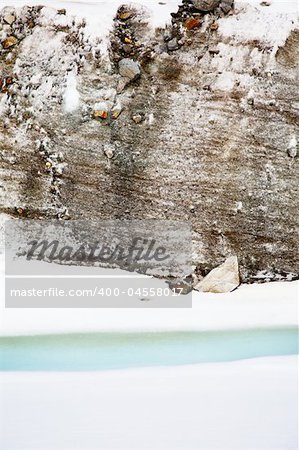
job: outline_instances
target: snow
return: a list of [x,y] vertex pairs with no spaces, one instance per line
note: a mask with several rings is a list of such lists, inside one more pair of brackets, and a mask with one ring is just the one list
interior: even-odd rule
[[[297,0],[271,0],[270,6],[262,6],[260,0],[237,1],[235,3],[236,14],[219,20],[219,32],[225,37],[233,37],[240,42],[245,42],[249,40],[258,40],[276,47],[283,44],[292,29],[296,28],[296,21],[298,13]],[[80,0],[65,1],[45,0],[4,0],[4,6],[21,7],[25,5],[37,5],[41,3],[46,6],[43,11],[43,16],[46,22],[52,21],[57,25],[68,20],[66,17],[57,15],[51,8],[66,8],[67,14],[86,19],[87,25],[85,31],[85,36],[98,37],[102,41],[102,50],[107,50],[107,44],[106,40],[113,24],[113,19],[119,6],[127,2],[119,0],[96,1]],[[161,2],[157,0],[137,0],[126,3],[138,9],[140,14],[147,18],[152,28],[163,27],[171,21],[170,13],[176,11],[178,6],[181,2],[177,0],[165,0]]]
[[67,84],[63,99],[64,99],[64,108],[65,112],[70,113],[71,113],[77,110],[79,106],[79,100],[80,102],[79,94],[77,90],[77,81],[76,76],[74,72],[70,72],[67,79]]
[[131,450],[138,449],[161,450],[297,450],[297,357],[273,357],[225,363],[218,363],[166,368],[153,368],[81,373],[0,373],[0,421],[3,427],[1,435],[2,448],[13,450],[28,449],[59,450],[77,450],[108,449]]
[[5,115],[5,114],[7,110],[7,103],[8,97],[7,95],[3,95],[2,97],[1,95],[0,102],[0,117]]
[[290,32],[298,26],[298,4],[297,0],[270,0],[270,6],[261,6],[262,0],[250,0],[246,1],[236,1],[235,6],[236,14],[219,20],[219,32],[225,37],[232,37],[238,42],[244,43],[250,41],[257,40],[268,45],[272,46],[276,49],[284,43]]
[[[1,213],[0,218],[0,335],[25,335],[70,332],[109,331],[123,331],[204,330],[248,329],[262,327],[298,326],[299,281],[266,283],[262,284],[242,285],[235,291],[225,294],[216,294],[193,292],[193,303],[192,308],[180,309],[163,308],[153,309],[115,309],[111,308],[93,309],[62,309],[13,309],[5,308],[4,283],[5,268],[4,253],[4,221],[11,218]],[[156,287],[165,286],[161,280],[152,280],[152,285]]]

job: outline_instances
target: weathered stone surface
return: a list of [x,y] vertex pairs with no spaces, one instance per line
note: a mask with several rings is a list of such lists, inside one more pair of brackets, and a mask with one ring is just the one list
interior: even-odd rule
[[206,277],[195,286],[195,289],[201,292],[220,293],[225,293],[230,292],[238,287],[240,283],[239,270],[238,265],[238,261],[237,256],[232,256],[228,258],[223,264],[218,267],[213,269]]
[[[117,55],[113,54],[108,62],[94,51],[96,44],[82,41],[84,29],[56,32],[51,25],[30,26],[40,20],[38,7],[21,12],[27,18],[19,32],[25,35],[21,45],[14,46],[11,52],[0,48],[0,65],[1,81],[12,77],[13,83],[0,94],[0,211],[17,217],[22,209],[22,217],[96,220],[120,218],[187,220],[193,226],[193,262],[199,275],[204,276],[231,254],[237,254],[242,281],[252,281],[263,276],[270,279],[287,278],[289,273],[299,273],[297,241],[299,197],[297,144],[298,140],[298,33],[294,31],[278,47],[265,41],[237,40],[234,28],[231,35],[222,36],[222,21],[235,18],[216,19],[219,24],[218,32],[210,32],[209,23],[216,18],[205,15],[206,27],[195,28],[190,34],[195,38],[171,54],[152,52],[140,59],[143,77],[134,84],[118,75]],[[63,100],[67,84],[67,72],[75,69],[80,108],[70,115],[64,112]],[[135,34],[142,43],[142,35],[166,47],[162,29],[160,37],[138,23]],[[107,118],[94,120],[95,104],[102,101],[109,102],[106,109]],[[119,100],[123,109],[116,121],[110,113]],[[142,121],[137,125],[132,116],[142,111]],[[237,22],[242,25],[241,11]],[[12,27],[19,26],[19,18]],[[220,53],[209,53],[217,48]],[[126,82],[118,86],[120,79]]]
[[193,5],[194,3],[195,8],[201,11],[207,12],[211,11],[216,8],[219,5],[220,1],[221,0],[192,0]]
[[135,80],[140,77],[141,72],[139,63],[133,60],[128,58],[123,58],[119,63],[119,72],[123,77],[127,78],[132,81]]

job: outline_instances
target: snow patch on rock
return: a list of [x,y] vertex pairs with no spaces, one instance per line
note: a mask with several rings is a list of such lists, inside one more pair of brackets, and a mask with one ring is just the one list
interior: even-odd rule
[[298,5],[296,0],[272,0],[269,6],[262,6],[260,0],[250,0],[246,1],[236,1],[235,6],[236,14],[219,20],[219,32],[225,37],[233,38],[241,43],[257,40],[273,47],[277,49],[280,46],[284,44],[290,32],[298,26]]

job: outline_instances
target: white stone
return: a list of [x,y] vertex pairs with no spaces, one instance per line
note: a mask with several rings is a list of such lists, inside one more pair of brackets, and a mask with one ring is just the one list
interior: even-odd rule
[[6,23],[10,25],[11,25],[15,22],[16,18],[13,14],[8,14],[3,17],[3,18]]
[[218,267],[214,269],[201,281],[195,286],[195,290],[202,292],[221,293],[225,293],[230,292],[238,287],[240,283],[239,273],[238,262],[237,256],[232,256],[227,258],[223,264]]
[[219,5],[220,1],[221,0],[192,0],[192,4],[193,3],[195,8],[201,11],[202,11],[206,12],[211,11],[217,7]]

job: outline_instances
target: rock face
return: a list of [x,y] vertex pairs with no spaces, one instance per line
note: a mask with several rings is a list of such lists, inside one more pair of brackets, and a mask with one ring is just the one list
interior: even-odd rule
[[195,286],[195,289],[201,292],[220,293],[224,293],[231,292],[239,286],[240,282],[239,273],[238,260],[236,256],[232,256],[228,258],[223,264],[218,267],[213,269],[206,277]]
[[[193,229],[193,262],[199,275],[204,276],[228,256],[237,254],[242,282],[260,279],[290,279],[299,273],[297,245],[298,205],[298,39],[294,18],[274,14],[267,16],[268,7],[241,9],[230,16],[219,13],[202,14],[184,2],[184,10],[174,14],[172,26],[154,31],[142,13],[115,22],[115,27],[122,28],[122,33],[111,31],[109,53],[103,54],[97,40],[83,39],[85,23],[40,6],[0,12],[0,43],[14,35],[18,41],[10,46],[0,44],[0,211],[16,217],[74,219],[166,219],[191,222]],[[134,58],[124,58],[122,44],[130,38]],[[183,24],[193,16],[200,19],[201,25],[189,30]],[[175,38],[180,44],[179,48],[170,52],[166,43]],[[71,99],[79,97],[76,109],[68,108],[64,99]],[[261,37],[255,28],[262,18],[266,25]],[[4,18],[8,13],[17,18],[9,25]],[[75,82],[68,84],[69,72],[74,74]]]

